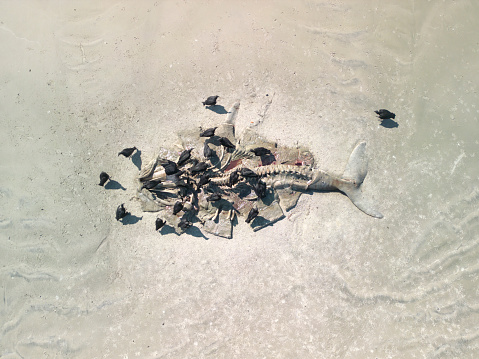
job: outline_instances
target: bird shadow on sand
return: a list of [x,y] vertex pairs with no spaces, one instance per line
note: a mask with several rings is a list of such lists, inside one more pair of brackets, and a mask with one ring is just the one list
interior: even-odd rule
[[391,119],[384,119],[383,121],[382,119],[380,125],[386,128],[396,128],[400,125],[397,122]]
[[141,217],[136,216],[131,214],[129,214],[121,220],[121,223],[124,225],[129,225],[138,223],[141,219],[142,221],[143,216]]
[[139,150],[137,150],[135,154],[132,157],[132,161],[134,165],[139,169],[137,170],[141,170],[142,161],[141,158],[141,151]]
[[175,233],[175,232],[174,228],[168,225],[165,225],[158,231],[161,235],[165,235]]
[[224,106],[220,105],[214,105],[210,106],[206,106],[206,109],[210,110],[218,114],[227,114],[228,112],[225,108]]
[[127,189],[124,187],[118,182],[110,178],[109,182],[106,184],[105,184],[104,188],[108,190],[114,190],[121,189],[125,191]]

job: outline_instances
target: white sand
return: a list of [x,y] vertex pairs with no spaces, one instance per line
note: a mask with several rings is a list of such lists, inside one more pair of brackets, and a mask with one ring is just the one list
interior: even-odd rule
[[[0,3],[0,75],[1,167],[0,256],[1,269],[0,356],[7,358],[39,358],[44,357],[105,358],[315,358],[432,357],[443,354],[472,359],[477,351],[477,324],[467,307],[478,295],[453,291],[457,279],[463,287],[473,287],[466,277],[437,270],[427,248],[444,248],[431,232],[422,232],[443,201],[439,197],[427,208],[424,186],[415,186],[426,172],[442,173],[417,153],[401,154],[410,135],[421,133],[426,104],[415,99],[428,97],[426,83],[433,84],[438,73],[445,73],[458,59],[451,58],[432,74],[427,74],[438,38],[429,27],[442,30],[461,22],[466,35],[448,39],[448,43],[472,39],[471,5],[411,5],[396,1],[218,1],[83,1],[5,1]],[[136,165],[116,154],[124,147],[138,146],[144,164],[182,128],[215,125],[225,118],[201,107],[201,101],[214,93],[221,96],[218,102],[228,109],[238,98],[241,102],[236,131],[262,119],[261,133],[284,144],[302,144],[311,147],[322,169],[341,173],[356,142],[367,140],[371,168],[363,188],[386,216],[382,221],[367,216],[339,193],[304,195],[289,217],[255,234],[242,222],[234,230],[233,239],[154,233],[155,214],[142,213],[135,198]],[[473,159],[472,152],[455,150],[443,167],[459,176]],[[400,115],[396,129],[380,128],[372,110],[387,107]],[[122,202],[139,222],[124,226],[114,220],[115,208]],[[106,171],[126,189],[106,190],[98,185],[100,171]],[[470,204],[477,202],[471,183],[477,171],[462,178],[463,197],[472,193]],[[436,311],[439,307],[468,314],[442,318]],[[445,91],[435,96],[436,106],[449,97]],[[440,272],[424,280],[419,273]],[[477,248],[468,241],[461,237],[465,248]],[[272,97],[273,101],[265,115],[264,104]],[[418,151],[426,148],[416,137]],[[426,182],[439,184],[433,175]],[[475,274],[474,267],[466,268],[466,273]],[[468,85],[473,93],[477,83]],[[462,162],[454,162],[464,152]]]

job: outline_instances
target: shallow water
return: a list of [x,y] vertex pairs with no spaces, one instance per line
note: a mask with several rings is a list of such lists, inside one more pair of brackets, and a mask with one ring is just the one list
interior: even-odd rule
[[[72,357],[158,357],[399,358],[474,358],[479,355],[478,296],[479,193],[477,85],[479,81],[476,38],[478,5],[468,1],[439,2],[351,1],[282,1],[272,5],[253,1],[237,3],[115,2],[38,3],[26,1],[0,4],[0,39],[6,54],[0,58],[2,141],[0,233],[1,285],[2,289],[0,353],[5,358]],[[161,237],[153,231],[154,214],[142,213],[134,197],[138,163],[146,161],[180,129],[217,123],[225,116],[204,110],[199,103],[213,93],[221,94],[221,104],[228,108],[239,98],[238,132],[253,122],[262,134],[283,144],[299,143],[311,147],[322,169],[340,174],[356,142],[366,140],[370,162],[364,189],[386,217],[381,221],[367,216],[339,193],[304,195],[286,219],[256,233],[241,223],[235,229],[233,239],[169,234]],[[113,219],[116,206],[124,202],[135,218],[123,227]],[[106,190],[97,185],[98,174],[106,169],[120,185]],[[384,107],[396,113],[395,122],[380,124],[372,110]],[[134,162],[117,157],[118,150],[135,145],[142,153]]]

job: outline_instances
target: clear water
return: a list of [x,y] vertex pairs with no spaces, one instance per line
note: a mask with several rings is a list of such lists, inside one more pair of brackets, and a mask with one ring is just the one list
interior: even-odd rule
[[[155,2],[61,3],[12,2],[0,4],[1,81],[2,158],[0,162],[0,261],[1,265],[0,354],[6,358],[72,357],[231,358],[476,358],[479,353],[478,340],[479,170],[476,153],[479,147],[477,38],[479,5],[469,1],[351,1],[283,1],[273,5],[255,1],[199,3]],[[238,131],[261,118],[260,132],[285,144],[303,143],[313,150],[321,168],[340,174],[355,143],[366,139],[371,163],[364,188],[386,217],[380,221],[364,215],[343,196],[337,193],[305,195],[286,219],[255,234],[240,223],[232,240],[170,235],[161,237],[153,231],[154,214],[142,213],[135,199],[135,164],[117,157],[118,150],[136,144],[146,162],[184,126],[204,126],[222,118],[203,110],[199,102],[215,92],[227,108],[239,97]],[[123,202],[139,219],[135,225],[122,226],[113,219],[116,206]],[[98,174],[105,169],[125,188],[107,191],[97,186]],[[397,127],[382,127],[372,111],[382,107],[395,112]],[[267,94],[274,99],[263,119]]]

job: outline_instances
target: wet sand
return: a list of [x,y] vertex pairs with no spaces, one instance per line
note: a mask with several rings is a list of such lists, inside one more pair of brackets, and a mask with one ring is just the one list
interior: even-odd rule
[[[0,3],[1,78],[2,161],[0,227],[1,303],[1,357],[9,358],[71,357],[224,358],[371,358],[442,357],[473,358],[478,355],[477,284],[479,169],[477,165],[478,111],[476,106],[478,75],[476,60],[477,6],[465,1],[436,4],[348,1],[336,2],[193,2],[51,2],[18,1]],[[216,126],[226,115],[205,110],[200,101],[213,94],[221,95],[218,103],[228,109],[238,99],[242,102],[237,121],[237,133],[255,121],[261,134],[286,145],[303,144],[312,150],[321,169],[341,174],[354,146],[361,140],[368,142],[369,170],[363,189],[386,217],[380,221],[363,214],[341,193],[304,195],[286,219],[256,233],[240,222],[231,241],[196,231],[184,236],[154,233],[155,213],[143,213],[135,199],[137,168],[151,159],[180,129]],[[373,111],[384,107],[396,113],[395,123],[381,126]],[[115,220],[115,208],[122,202],[133,215],[123,225]],[[120,150],[134,145],[141,151],[132,160],[117,156]],[[107,171],[115,181],[105,188],[98,186],[100,171]]]

